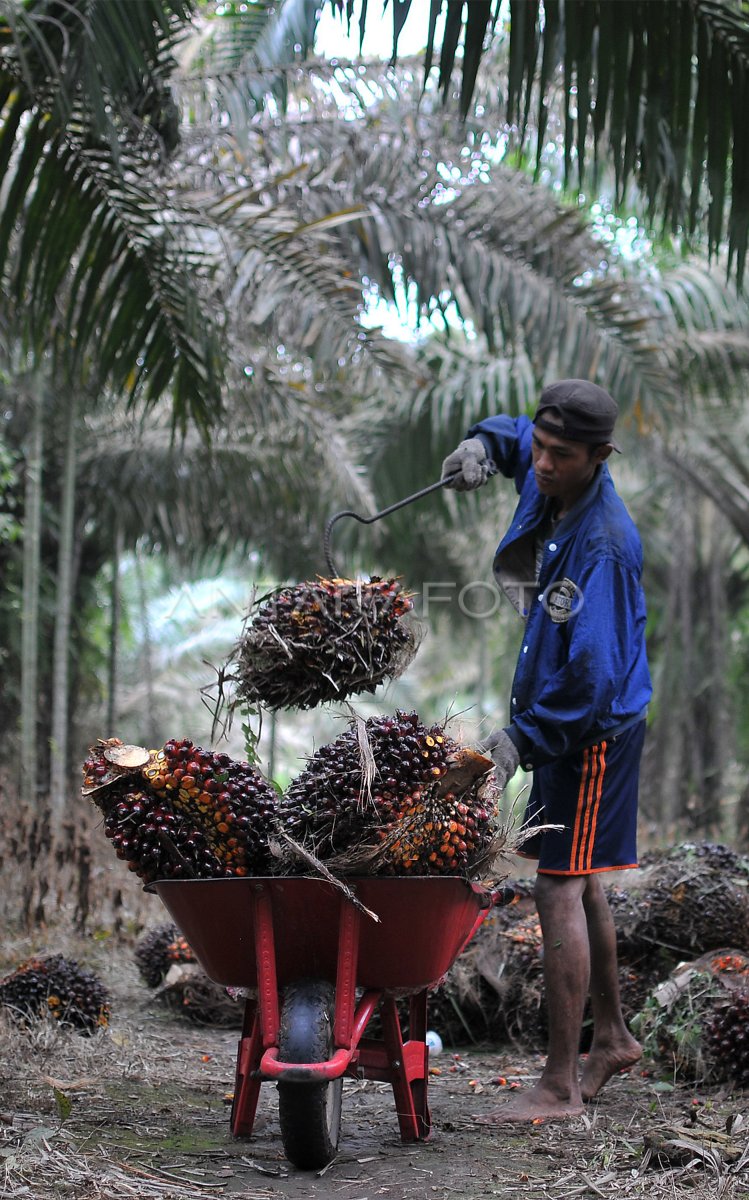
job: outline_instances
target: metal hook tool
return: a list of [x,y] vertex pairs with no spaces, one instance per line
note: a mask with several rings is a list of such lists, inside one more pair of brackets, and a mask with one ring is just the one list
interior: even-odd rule
[[331,577],[339,577],[331,556],[331,539],[333,527],[342,517],[350,517],[363,524],[368,525],[421,498],[444,487],[455,479],[461,472],[455,472],[403,499],[368,517],[364,517],[351,510],[344,510],[333,515],[328,521],[324,530],[323,545],[326,562]]

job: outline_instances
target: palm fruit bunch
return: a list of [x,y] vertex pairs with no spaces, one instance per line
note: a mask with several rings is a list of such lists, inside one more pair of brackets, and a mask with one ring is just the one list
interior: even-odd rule
[[139,972],[146,985],[151,988],[156,988],[162,983],[173,964],[196,963],[194,952],[175,924],[166,923],[152,929],[143,936],[135,947],[134,956]]
[[44,958],[30,958],[0,982],[0,1004],[21,1021],[51,1017],[62,1026],[69,1027],[86,1036],[108,1026],[110,1012],[110,998],[106,989],[95,974],[79,966],[77,962],[57,955]]
[[247,762],[234,760],[227,753],[205,750],[188,739],[167,741],[162,750],[153,754],[143,773],[148,785],[162,801],[167,802],[180,814],[193,823],[204,836],[220,867],[215,874],[241,876],[264,873],[268,868],[269,857],[268,838],[273,829],[277,805],[277,793],[271,784]]
[[172,964],[156,995],[157,1001],[175,1014],[191,1023],[216,1027],[241,1027],[243,1023],[243,1005],[237,1003],[226,988],[216,983],[207,976],[197,963]]
[[226,676],[236,683],[236,704],[245,705],[260,704],[269,709],[291,708],[304,709],[364,692],[373,692],[383,680],[398,677],[414,657],[417,646],[415,628],[403,619],[413,608],[412,599],[403,593],[399,580],[373,577],[369,582],[323,578],[277,589],[251,606],[244,631],[231,657],[232,671]]
[[711,972],[719,978],[725,990],[724,1002],[717,1004],[703,1022],[706,1053],[710,1061],[713,1076],[718,1079],[731,1081],[741,1088],[749,1087],[749,955],[733,949],[706,956]]
[[123,745],[118,739],[109,739],[92,748],[83,768],[84,777],[83,794],[90,797],[104,813],[104,833],[111,840],[117,854],[147,884],[158,878],[210,878],[264,873],[269,865],[268,837],[273,825],[277,798],[275,790],[248,762],[232,760],[227,754],[203,749],[188,739],[167,741],[161,751]]
[[713,1075],[718,1078],[730,1080],[743,1089],[749,1087],[749,985],[741,990],[729,992],[726,1002],[717,1006],[712,1014],[705,1022],[704,1031],[706,1050],[711,1062]]
[[743,1087],[749,1080],[749,956],[733,948],[708,952],[692,962],[679,964],[656,988],[630,1024],[650,1057],[665,1059],[677,1078],[709,1082],[732,1081]]
[[468,874],[486,850],[493,834],[496,803],[490,761],[463,748],[445,733],[444,725],[425,726],[415,712],[398,711],[394,714],[355,721],[335,740],[319,749],[288,789],[279,805],[279,828],[321,860],[333,860],[340,871],[359,869],[378,874]]

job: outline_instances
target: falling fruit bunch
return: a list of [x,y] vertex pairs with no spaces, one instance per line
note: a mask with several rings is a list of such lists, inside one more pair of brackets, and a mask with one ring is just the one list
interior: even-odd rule
[[352,722],[346,731],[311,757],[304,771],[291,784],[279,805],[280,829],[321,861],[332,860],[344,873],[346,866],[378,874],[466,874],[472,869],[492,839],[496,806],[490,781],[491,761],[464,749],[446,734],[443,725],[425,726],[415,712],[397,711],[394,716],[380,716]]
[[56,955],[45,958],[30,958],[0,982],[0,1006],[7,1008],[11,1015],[21,1021],[51,1017],[62,1026],[70,1027],[83,1034],[89,1035],[108,1025],[110,1013],[110,996],[95,974],[80,967],[76,961]]
[[195,963],[196,959],[190,945],[174,924],[168,923],[154,928],[146,933],[135,946],[134,957],[140,974],[147,987],[156,988],[163,982],[169,970],[174,964]]
[[188,739],[167,741],[161,751],[123,745],[118,739],[109,739],[92,748],[83,768],[84,777],[83,794],[90,797],[104,813],[104,830],[119,857],[147,884],[158,878],[211,878],[266,873],[268,866],[268,837],[274,821],[277,798],[275,790],[249,763],[232,759],[226,754],[205,750]]
[[247,625],[232,655],[230,677],[236,682],[236,704],[260,704],[271,710],[287,708],[306,709],[331,700],[340,701],[353,694],[373,692],[381,681],[399,676],[413,658],[417,647],[414,626],[403,619],[413,608],[412,600],[402,592],[399,580],[372,578],[369,582],[321,578],[316,581],[280,588],[256,603],[250,610]]

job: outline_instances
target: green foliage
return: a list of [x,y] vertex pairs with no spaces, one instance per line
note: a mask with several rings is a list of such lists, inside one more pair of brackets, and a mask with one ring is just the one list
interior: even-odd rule
[[260,738],[262,730],[262,715],[258,708],[248,707],[241,712],[242,719],[241,726],[244,742],[245,759],[250,765],[259,767],[261,763],[259,750]]
[[[616,202],[623,205],[633,178],[646,201],[650,219],[660,216],[666,227],[699,236],[714,254],[727,236],[729,269],[734,266],[739,288],[744,275],[749,229],[749,15],[743,0],[673,0],[638,4],[607,0],[509,0],[509,64],[501,64],[506,102],[502,118],[521,146],[534,116],[533,138],[539,170],[549,142],[555,141],[563,153],[565,185],[579,192],[596,192],[603,165],[614,165]],[[471,115],[474,89],[482,93],[480,70],[496,88],[498,72],[491,53],[496,42],[494,24],[501,7],[486,0],[473,0],[468,4],[448,4],[441,42],[438,87],[447,104],[459,43],[463,44],[460,115]],[[436,44],[436,27],[443,0],[434,0],[428,18],[425,76],[430,75]],[[374,18],[366,0],[349,0],[347,18],[357,11],[362,28]],[[409,14],[410,0],[393,6],[396,49],[399,31]],[[342,13],[342,0],[329,0],[332,7]]]
[[671,981],[661,985],[648,999],[640,1012],[631,1021],[632,1030],[642,1043],[645,1054],[654,1061],[663,1064],[679,1079],[708,1080],[713,1069],[704,1043],[704,1023],[720,1000],[725,997],[725,989],[710,971],[702,971],[686,968]]
[[22,528],[18,518],[17,507],[18,485],[18,457],[0,439],[0,545],[16,541],[21,536]]

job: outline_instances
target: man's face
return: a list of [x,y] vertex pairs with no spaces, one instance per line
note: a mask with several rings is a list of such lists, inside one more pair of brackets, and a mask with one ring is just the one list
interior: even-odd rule
[[570,507],[584,492],[592,480],[597,468],[610,454],[612,448],[608,445],[593,447],[585,443],[565,439],[545,429],[534,427],[532,439],[532,460],[538,490],[544,495],[560,500],[565,508]]

